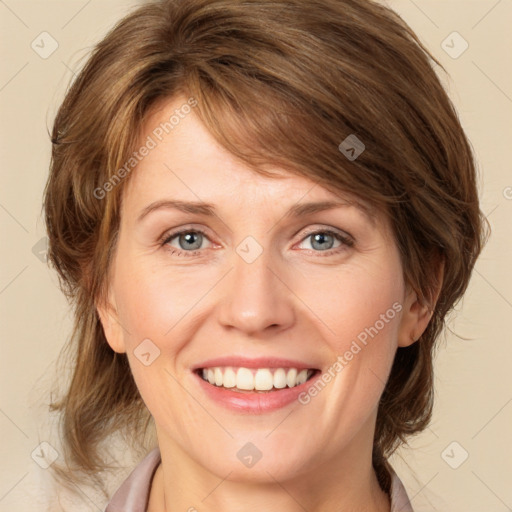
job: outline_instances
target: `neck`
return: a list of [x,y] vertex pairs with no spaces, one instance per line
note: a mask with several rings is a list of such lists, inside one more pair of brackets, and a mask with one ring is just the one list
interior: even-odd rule
[[271,473],[260,468],[260,473],[252,479],[234,477],[229,471],[224,475],[216,475],[191,458],[166,436],[159,436],[159,443],[162,460],[154,475],[147,512],[172,512],[178,510],[193,512],[232,512],[242,510],[249,512],[263,510],[279,510],[283,512],[355,512],[390,512],[389,496],[381,489],[371,462],[371,450],[362,450],[356,436],[345,452],[310,464],[307,471],[300,473],[290,472],[289,478],[277,480]]
[[[310,512],[390,512],[390,504],[389,497],[380,487],[375,476],[369,478],[370,482],[365,487],[369,490],[360,492],[358,496],[353,492],[347,490],[343,493],[329,492],[327,496],[320,490],[313,492],[308,482],[302,484],[302,490],[308,488],[307,495],[300,489],[298,484],[294,485],[288,482],[253,486],[217,479],[216,485],[212,486],[208,492],[195,490],[186,485],[173,483],[172,488],[166,485],[162,465],[156,471],[147,512],[172,512],[176,510],[181,510],[189,512],[207,512],[258,511],[262,509],[271,510],[275,507],[284,512],[302,512],[306,510]],[[217,492],[222,485],[223,491]],[[342,484],[335,482],[341,488]]]

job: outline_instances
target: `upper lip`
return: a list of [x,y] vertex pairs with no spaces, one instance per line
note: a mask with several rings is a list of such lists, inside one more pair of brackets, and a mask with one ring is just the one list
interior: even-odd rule
[[227,367],[264,368],[295,368],[299,370],[304,369],[318,369],[315,365],[296,360],[287,359],[278,357],[265,357],[251,358],[231,356],[226,356],[207,360],[193,366],[192,370],[197,370],[205,368],[218,367]]

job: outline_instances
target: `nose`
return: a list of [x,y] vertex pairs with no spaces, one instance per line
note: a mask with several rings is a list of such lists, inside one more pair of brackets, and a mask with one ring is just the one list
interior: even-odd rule
[[236,329],[250,336],[260,336],[273,335],[290,327],[295,320],[294,296],[288,272],[274,260],[273,262],[269,251],[265,251],[254,261],[249,263],[237,254],[234,255],[234,267],[225,279],[221,293],[222,298],[219,307],[219,320],[224,328]]

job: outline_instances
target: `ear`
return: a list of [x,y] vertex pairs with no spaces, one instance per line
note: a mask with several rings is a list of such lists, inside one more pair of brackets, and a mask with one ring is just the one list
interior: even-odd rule
[[97,311],[105,334],[106,339],[112,350],[118,353],[124,353],[126,352],[123,334],[123,329],[119,321],[117,307],[113,293],[111,293],[111,288],[109,291],[101,297],[96,306]]
[[442,286],[444,274],[444,259],[440,259],[437,267],[437,278],[434,284],[432,294],[427,303],[421,302],[416,292],[408,284],[406,295],[403,306],[403,312],[398,334],[398,347],[406,347],[411,345],[417,341],[426,329],[434,311]]

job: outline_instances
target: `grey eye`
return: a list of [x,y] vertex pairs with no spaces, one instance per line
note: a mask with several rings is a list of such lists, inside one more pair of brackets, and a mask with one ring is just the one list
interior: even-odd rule
[[334,236],[326,233],[322,233],[318,232],[320,233],[313,234],[309,236],[313,240],[312,247],[316,249],[325,250],[331,249],[334,243]]
[[192,232],[187,232],[183,234],[178,234],[178,242],[181,249],[188,250],[196,250],[200,248],[202,244],[203,239],[203,235],[197,232],[191,231]]

